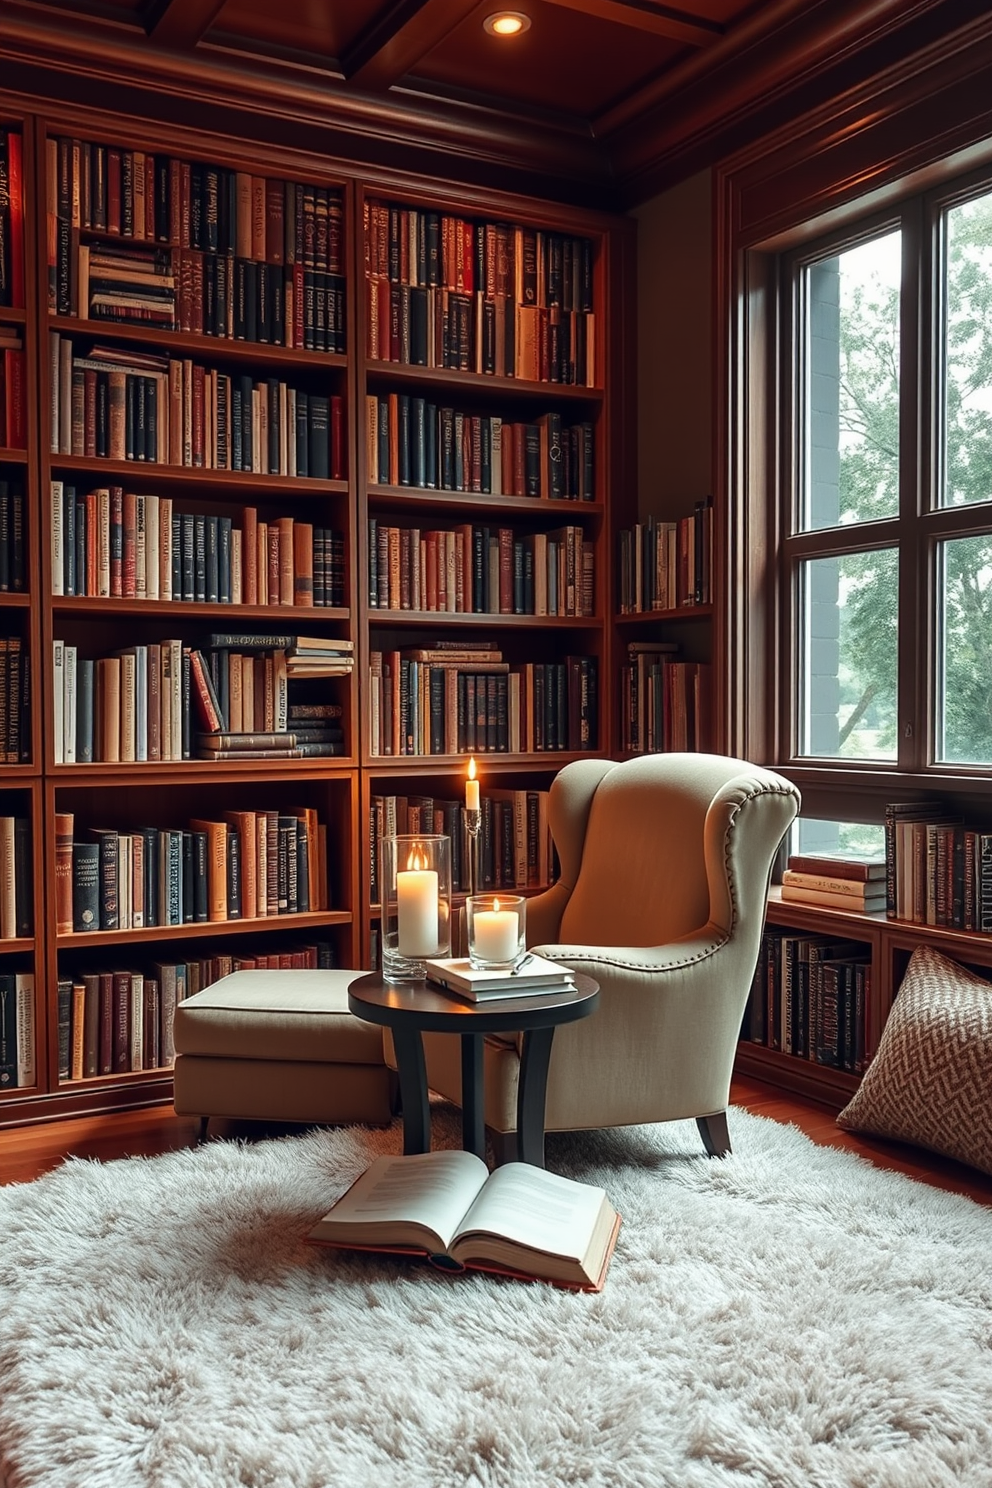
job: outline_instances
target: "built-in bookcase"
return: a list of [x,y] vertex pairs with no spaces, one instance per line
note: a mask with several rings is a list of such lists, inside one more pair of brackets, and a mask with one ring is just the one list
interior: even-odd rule
[[[370,965],[374,949],[374,805],[399,797],[450,803],[445,828],[461,838],[466,764],[474,751],[483,785],[486,877],[534,892],[553,876],[546,821],[547,786],[565,760],[613,750],[610,524],[631,517],[630,450],[610,387],[630,377],[632,354],[620,331],[629,308],[634,228],[617,218],[412,179],[370,180],[339,162],[52,103],[36,117],[0,116],[21,142],[23,295],[0,298],[0,334],[27,397],[14,442],[0,443],[0,634],[29,659],[29,711],[0,792],[0,809],[27,843],[31,932],[0,941],[0,975],[16,978],[12,1004],[34,1028],[32,1083],[0,1089],[0,1123],[169,1099],[173,1002],[239,965]],[[211,708],[229,732],[262,735],[254,750],[206,743]],[[270,742],[292,731],[295,755]]]
[[375,839],[395,821],[425,830],[453,827],[464,871],[455,895],[468,887],[463,805],[466,762],[474,755],[482,783],[484,883],[532,892],[547,884],[554,870],[546,845],[546,798],[552,776],[567,760],[612,751],[610,522],[630,501],[610,400],[625,241],[599,217],[536,210],[534,204],[363,189],[356,214],[364,276],[359,323],[359,604],[370,672],[361,700],[363,812],[368,838],[362,889],[370,905],[368,956],[376,949]]

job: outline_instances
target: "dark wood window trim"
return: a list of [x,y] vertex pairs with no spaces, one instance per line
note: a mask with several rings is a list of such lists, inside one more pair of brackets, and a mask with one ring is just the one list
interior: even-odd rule
[[[922,213],[947,183],[992,162],[992,67],[989,63],[990,16],[964,47],[960,37],[886,76],[723,163],[714,174],[717,267],[717,436],[721,459],[715,482],[719,508],[725,516],[719,563],[726,601],[715,642],[719,734],[727,750],[779,767],[802,787],[807,814],[880,821],[885,800],[948,789],[963,808],[988,812],[992,786],[988,773],[951,768],[919,770],[925,737],[907,740],[892,768],[795,761],[787,731],[788,658],[783,655],[783,615],[775,599],[786,587],[775,582],[775,563],[783,561],[785,518],[791,485],[789,410],[774,391],[790,383],[793,368],[781,365],[792,344],[780,320],[785,266],[807,246],[876,216],[877,223],[905,216],[909,199],[930,191],[932,200],[913,208],[904,229],[917,235],[927,228]],[[914,424],[903,430],[902,460],[912,462],[914,490],[930,489],[932,456],[925,436],[929,410],[920,407]],[[931,541],[943,529],[940,511],[914,514],[912,541]],[[916,676],[901,677],[900,697],[917,721],[922,713]],[[903,315],[931,314],[931,286],[922,284]],[[908,598],[899,623],[920,627],[924,605]],[[987,508],[973,520],[988,522]]]

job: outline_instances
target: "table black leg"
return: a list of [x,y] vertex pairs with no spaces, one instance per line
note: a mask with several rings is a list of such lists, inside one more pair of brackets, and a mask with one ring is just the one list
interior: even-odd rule
[[462,1128],[463,1132],[463,1148],[484,1159],[485,1154],[484,1101],[484,1038],[476,1035],[461,1035]]
[[518,1088],[517,1114],[518,1150],[519,1160],[543,1168],[545,1164],[545,1133],[544,1128],[547,1081],[554,1027],[531,1030],[524,1033]]
[[428,1152],[431,1146],[431,1134],[428,1090],[422,1040],[419,1029],[393,1028],[392,1033],[398,1069],[404,1128],[404,1155]]

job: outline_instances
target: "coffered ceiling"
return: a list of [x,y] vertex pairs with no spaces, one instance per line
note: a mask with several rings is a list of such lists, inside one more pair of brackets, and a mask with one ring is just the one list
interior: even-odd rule
[[531,24],[510,40],[488,35],[482,22],[498,8],[493,0],[108,0],[4,0],[0,7],[0,79],[5,87],[48,87],[57,74],[62,97],[107,102],[107,77],[128,78],[116,91],[124,102],[143,93],[184,97],[185,120],[218,106],[280,116],[283,140],[307,126],[314,141],[350,156],[408,167],[413,151],[425,169],[491,184],[502,172],[568,199],[627,207],[807,107],[971,24],[989,8],[976,0],[639,0],[510,0]]

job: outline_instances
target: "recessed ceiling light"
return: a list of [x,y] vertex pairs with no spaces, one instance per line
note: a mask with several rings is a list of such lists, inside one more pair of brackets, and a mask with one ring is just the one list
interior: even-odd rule
[[483,22],[484,30],[492,35],[500,37],[510,37],[518,35],[529,29],[531,24],[530,18],[521,12],[504,11],[489,15]]

